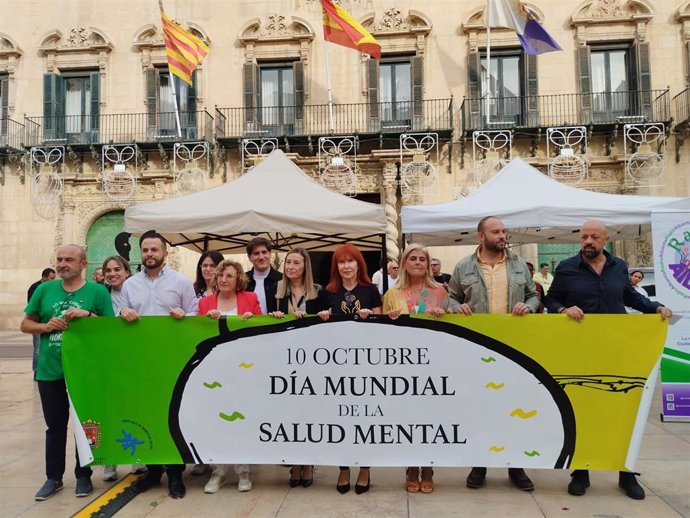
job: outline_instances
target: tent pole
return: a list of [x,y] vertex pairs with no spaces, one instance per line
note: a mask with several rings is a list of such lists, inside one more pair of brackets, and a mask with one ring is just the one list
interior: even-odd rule
[[383,290],[384,294],[388,289],[388,281],[387,264],[388,260],[387,256],[386,237],[386,232],[381,235],[382,244],[381,253],[382,276]]

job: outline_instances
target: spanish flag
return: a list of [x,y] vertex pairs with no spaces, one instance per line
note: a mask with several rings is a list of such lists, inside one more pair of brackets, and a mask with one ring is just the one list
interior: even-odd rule
[[206,44],[190,32],[184,29],[165,14],[162,2],[162,0],[159,0],[168,65],[170,73],[175,75],[192,86],[192,74],[196,67],[201,63],[208,53],[209,50]]
[[369,55],[374,58],[380,59],[381,55],[381,46],[367,30],[363,27],[347,12],[338,5],[333,4],[332,0],[321,0],[324,13],[324,36],[325,40],[337,44],[354,49]]

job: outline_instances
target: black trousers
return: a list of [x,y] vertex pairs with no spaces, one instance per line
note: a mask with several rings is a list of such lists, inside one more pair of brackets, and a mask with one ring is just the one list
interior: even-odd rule
[[162,476],[165,469],[169,479],[171,474],[176,475],[174,474],[181,475],[185,468],[185,464],[181,464],[179,465],[147,465],[147,468],[150,475],[148,476]]
[[[47,427],[46,432],[45,456],[46,466],[46,477],[52,480],[61,481],[65,471],[66,446],[69,415],[69,402],[64,379],[55,381],[38,381],[38,385],[45,422]],[[76,464],[74,471],[76,478],[91,476],[92,472],[90,467],[80,467],[78,454],[75,450]]]

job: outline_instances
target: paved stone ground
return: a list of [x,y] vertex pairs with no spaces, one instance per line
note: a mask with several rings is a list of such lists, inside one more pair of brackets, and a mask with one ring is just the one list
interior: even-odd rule
[[[626,497],[617,486],[617,474],[609,472],[592,472],[592,486],[584,497],[571,497],[566,490],[569,472],[532,469],[529,473],[536,485],[536,492],[524,493],[513,488],[503,470],[490,470],[486,487],[478,490],[467,489],[464,484],[468,468],[440,468],[435,471],[436,490],[432,495],[408,494],[404,488],[404,472],[399,468],[372,468],[372,487],[369,493],[340,495],[335,490],[337,467],[317,467],[314,486],[307,488],[288,488],[288,469],[277,466],[257,466],[253,468],[254,490],[246,493],[238,493],[234,484],[228,483],[217,494],[209,495],[202,493],[208,476],[193,477],[186,473],[187,496],[181,500],[170,499],[165,484],[138,496],[119,512],[116,516],[163,518],[192,517],[341,517],[544,517],[595,518],[632,517],[657,518],[690,517],[690,423],[660,423],[660,398],[657,392],[648,421],[637,469],[643,473],[640,479],[648,495],[644,501],[634,501]],[[78,499],[74,496],[73,445],[68,443],[68,470],[65,476],[65,489],[47,502],[34,502],[33,496],[44,479],[44,425],[37,388],[31,374],[31,337],[15,332],[0,332],[0,517],[65,517],[74,514],[112,485],[101,481],[101,468],[95,468],[94,480],[95,490],[92,497]],[[120,466],[119,473],[124,476],[129,467]]]

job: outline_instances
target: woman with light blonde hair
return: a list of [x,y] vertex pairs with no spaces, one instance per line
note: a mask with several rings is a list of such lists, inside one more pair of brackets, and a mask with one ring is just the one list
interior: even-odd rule
[[[267,306],[268,314],[279,319],[288,314],[301,318],[308,314],[314,315],[325,308],[325,304],[320,286],[314,283],[313,278],[310,257],[306,249],[299,248],[288,251],[283,264],[283,275],[278,284],[267,288]],[[314,465],[293,465],[290,469],[289,487],[295,488],[300,485],[306,488],[313,484]]]
[[306,314],[315,314],[324,309],[325,305],[320,285],[314,283],[310,258],[308,252],[300,247],[289,251],[285,257],[283,268],[283,276],[276,286],[267,288],[267,305],[268,313],[277,318],[281,318],[286,314],[291,314],[300,318]]
[[[426,248],[417,244],[410,244],[405,250],[400,262],[401,270],[398,282],[385,294],[383,302],[383,312],[393,319],[397,318],[402,314],[426,314],[437,318],[444,314],[448,308],[449,300],[448,294],[443,286],[434,280],[430,265],[430,257]],[[420,467],[407,467],[406,476],[406,490],[411,493],[421,492],[427,494],[434,491],[433,470],[430,466],[421,468],[421,482],[420,478]]]

